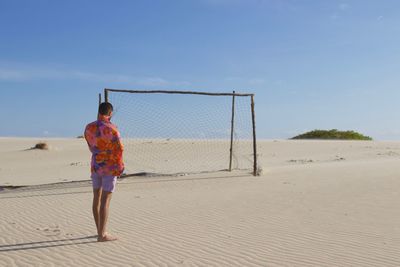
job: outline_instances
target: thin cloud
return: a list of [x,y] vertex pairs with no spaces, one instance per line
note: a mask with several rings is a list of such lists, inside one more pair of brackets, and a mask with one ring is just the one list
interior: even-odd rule
[[145,86],[155,86],[190,85],[190,83],[186,81],[171,81],[164,78],[155,76],[143,77],[137,77],[132,75],[107,73],[98,73],[67,70],[58,70],[31,68],[10,69],[8,68],[0,67],[0,81],[5,81],[20,82],[36,80],[77,80],[93,82],[110,83],[131,84]]
[[228,5],[244,3],[249,2],[249,0],[245,1],[246,0],[202,0],[200,1],[206,4],[213,5]]
[[333,20],[337,20],[341,18],[341,14],[342,16],[346,11],[350,9],[352,7],[349,4],[345,3],[340,3],[337,7],[337,11],[330,15],[330,19]]
[[339,9],[342,10],[348,10],[350,7],[350,5],[345,3],[341,3],[340,5],[339,3]]
[[17,71],[10,70],[0,69],[0,80],[6,80],[4,81],[13,80],[20,80],[24,79],[24,75],[21,72]]
[[197,0],[201,3],[211,6],[221,6],[225,7],[232,6],[254,6],[258,7],[261,5],[270,8],[280,10],[293,10],[297,9],[296,6],[291,1],[287,0]]
[[254,79],[250,79],[249,82],[248,80],[249,84],[254,85],[261,85],[265,83],[265,79],[259,78],[252,78]]
[[335,20],[339,19],[339,15],[335,13],[335,14],[330,15],[330,19]]
[[243,80],[239,77],[233,76],[228,76],[230,77],[225,77],[225,81],[229,82],[234,81],[239,81]]

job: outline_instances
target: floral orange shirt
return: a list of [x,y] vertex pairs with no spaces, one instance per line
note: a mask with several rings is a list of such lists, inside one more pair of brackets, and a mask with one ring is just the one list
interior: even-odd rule
[[92,174],[95,173],[104,176],[106,175],[119,176],[123,173],[124,168],[123,157],[123,145],[121,142],[120,134],[116,126],[110,122],[110,117],[99,115],[98,120],[87,125],[85,131],[84,135],[90,150],[92,152],[91,169]]

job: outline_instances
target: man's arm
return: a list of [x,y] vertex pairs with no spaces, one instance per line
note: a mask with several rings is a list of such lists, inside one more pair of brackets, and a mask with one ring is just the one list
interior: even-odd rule
[[120,134],[118,130],[116,129],[114,133],[114,141],[115,139],[116,148],[119,152],[123,152],[124,148],[123,144],[122,143]]
[[88,130],[88,127],[85,128],[84,136],[88,146],[89,150],[93,153],[93,150],[91,145],[89,141],[90,137],[89,139],[90,134]]
[[125,168],[124,167],[123,158],[122,160],[124,147],[121,141],[121,139],[119,131],[116,128],[114,132],[113,130],[113,136],[114,134],[113,140],[115,151],[116,156],[117,155],[120,174],[119,172],[118,176],[119,176],[123,174]]

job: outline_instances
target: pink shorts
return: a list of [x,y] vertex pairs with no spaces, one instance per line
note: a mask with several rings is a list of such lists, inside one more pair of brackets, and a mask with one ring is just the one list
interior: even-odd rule
[[91,176],[93,189],[97,189],[102,188],[103,191],[109,192],[113,192],[115,189],[117,178],[117,176],[102,176],[95,173],[94,172]]

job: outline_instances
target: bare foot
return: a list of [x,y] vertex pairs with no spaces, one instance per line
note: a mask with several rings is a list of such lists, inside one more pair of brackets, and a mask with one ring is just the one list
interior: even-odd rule
[[101,237],[102,236],[98,236],[97,242],[98,240],[98,242],[102,242],[113,241],[117,240],[119,239],[115,237],[110,235],[107,232],[106,234]]

